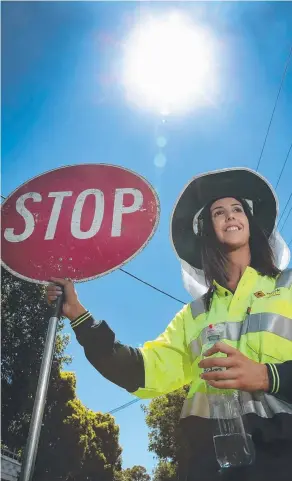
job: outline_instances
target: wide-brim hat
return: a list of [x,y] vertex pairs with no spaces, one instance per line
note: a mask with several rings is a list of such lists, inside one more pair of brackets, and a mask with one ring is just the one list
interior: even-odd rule
[[[283,257],[287,267],[290,257],[289,249],[279,234],[275,234],[278,211],[278,202],[276,194],[270,183],[256,171],[246,168],[230,168],[205,173],[195,176],[185,187],[179,197],[173,210],[171,221],[171,239],[175,252],[183,263],[182,266],[188,264],[192,270],[196,271],[199,279],[203,279],[201,252],[202,238],[198,233],[198,218],[204,207],[211,202],[223,197],[232,197],[245,199],[249,203],[254,217],[269,239],[279,268],[283,268]],[[281,247],[282,252],[281,261],[277,260],[277,251]]]

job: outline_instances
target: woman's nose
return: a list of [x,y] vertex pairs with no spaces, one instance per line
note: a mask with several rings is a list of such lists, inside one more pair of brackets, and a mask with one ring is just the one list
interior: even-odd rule
[[229,222],[229,220],[234,220],[235,219],[234,214],[233,212],[229,212],[231,213],[227,213],[226,218]]

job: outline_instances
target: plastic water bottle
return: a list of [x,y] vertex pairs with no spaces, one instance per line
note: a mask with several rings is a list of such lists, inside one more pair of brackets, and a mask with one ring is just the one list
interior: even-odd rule
[[[210,416],[214,421],[213,440],[217,461],[221,468],[241,467],[249,465],[254,462],[255,454],[254,446],[251,435],[246,432],[242,417],[242,411],[239,400],[239,395],[238,391],[217,389],[210,386],[206,382],[209,402]],[[212,325],[208,325],[207,336],[207,342],[203,347],[203,352],[209,349],[223,338],[224,327],[222,324]],[[226,370],[220,367],[206,368],[205,372]],[[226,355],[221,353],[217,353],[208,357],[226,357]]]

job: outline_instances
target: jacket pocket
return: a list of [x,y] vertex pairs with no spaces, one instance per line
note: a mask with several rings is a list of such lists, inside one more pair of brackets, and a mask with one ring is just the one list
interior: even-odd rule
[[280,315],[272,313],[260,313],[256,314],[250,314],[248,318],[246,337],[247,335],[247,344],[250,349],[258,355],[259,361],[263,363],[268,362],[278,361],[282,362],[287,360],[288,350],[288,342],[291,350],[291,341],[289,341],[289,330],[292,329],[292,321]]

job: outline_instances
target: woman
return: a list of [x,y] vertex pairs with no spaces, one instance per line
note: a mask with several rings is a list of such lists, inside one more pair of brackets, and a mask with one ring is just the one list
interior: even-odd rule
[[[152,398],[175,390],[190,383],[190,389],[181,413],[181,425],[190,446],[187,481],[215,481],[221,479],[280,481],[291,480],[292,431],[292,270],[280,271],[275,264],[269,241],[274,233],[277,213],[277,201],[271,185],[256,172],[246,169],[229,169],[209,173],[194,178],[183,191],[174,209],[172,220],[172,238],[174,247],[180,259],[190,265],[198,275],[203,270],[208,288],[207,293],[181,310],[161,335],[154,341],[148,342],[140,349],[129,347],[116,341],[114,334],[105,321],[97,322],[79,301],[71,280],[51,279],[65,288],[63,312],[70,320],[78,341],[84,348],[86,357],[103,376],[141,398]],[[211,388],[239,390],[244,416],[248,423],[256,449],[256,459],[253,465],[243,468],[219,470],[213,444],[213,421],[210,415],[208,398]],[[210,323],[224,326],[223,342],[217,343],[204,357],[202,351],[207,328]],[[51,284],[48,288],[48,299],[53,302],[61,292],[61,288]],[[203,371],[216,366],[225,367],[222,371]],[[226,357],[209,358],[216,352],[222,352]]]

